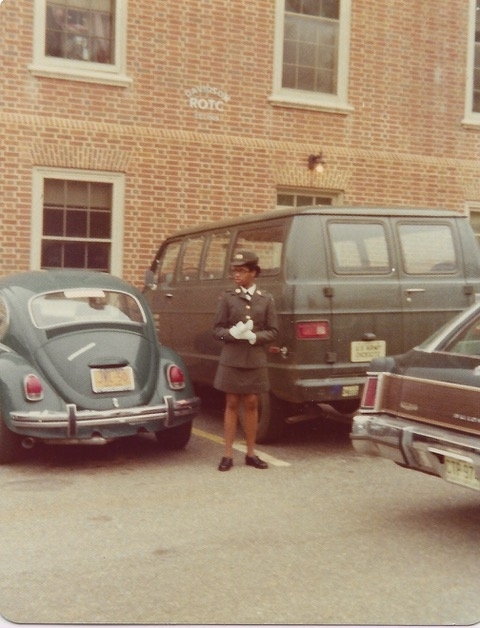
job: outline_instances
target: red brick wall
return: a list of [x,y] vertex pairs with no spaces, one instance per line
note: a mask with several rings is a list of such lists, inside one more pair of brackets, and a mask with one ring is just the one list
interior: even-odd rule
[[[1,177],[0,274],[30,267],[32,169],[35,165],[125,172],[127,185],[125,207],[124,276],[138,285],[161,238],[187,225],[275,208],[276,187],[342,190],[347,204],[442,206],[462,211],[465,200],[480,200],[478,181],[479,130],[463,127],[468,17],[468,0],[413,3],[409,0],[365,0],[353,2],[348,100],[355,110],[349,115],[274,106],[268,101],[272,88],[274,17],[274,0],[211,0],[129,1],[127,75],[133,80],[130,86],[120,87],[35,77],[28,69],[32,61],[33,0],[5,1],[0,7],[0,38],[4,59],[0,82]],[[188,104],[187,92],[200,85],[214,86],[231,97],[217,121],[197,118]],[[323,175],[308,171],[307,156],[322,149],[327,162]]]

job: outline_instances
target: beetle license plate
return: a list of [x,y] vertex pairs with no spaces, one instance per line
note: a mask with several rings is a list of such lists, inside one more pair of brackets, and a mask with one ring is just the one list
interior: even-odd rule
[[133,369],[129,366],[114,368],[91,368],[91,374],[92,390],[96,393],[112,392],[129,391],[134,389],[134,382]]
[[462,460],[450,458],[445,455],[445,478],[447,481],[471,488],[480,490],[480,481],[476,478],[474,465]]
[[351,342],[351,356],[350,358],[351,362],[369,362],[374,358],[381,357],[385,357],[386,353],[386,342],[383,340],[374,340],[372,341],[355,341]]

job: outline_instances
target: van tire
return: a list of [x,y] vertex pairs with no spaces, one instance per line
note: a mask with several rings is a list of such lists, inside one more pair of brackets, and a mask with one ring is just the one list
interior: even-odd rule
[[256,441],[258,443],[272,443],[278,441],[282,436],[285,430],[286,425],[285,420],[287,416],[287,412],[286,405],[274,395],[271,393],[261,393],[259,400],[259,414]]

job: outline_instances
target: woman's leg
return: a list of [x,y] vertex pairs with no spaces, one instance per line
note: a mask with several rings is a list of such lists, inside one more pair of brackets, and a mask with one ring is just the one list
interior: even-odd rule
[[224,418],[225,457],[233,458],[233,443],[236,435],[237,429],[240,400],[240,395],[230,393],[226,393],[226,402],[224,416]]
[[247,456],[251,457],[254,456],[254,451],[258,422],[258,395],[254,394],[243,395],[244,421],[244,427],[247,450]]

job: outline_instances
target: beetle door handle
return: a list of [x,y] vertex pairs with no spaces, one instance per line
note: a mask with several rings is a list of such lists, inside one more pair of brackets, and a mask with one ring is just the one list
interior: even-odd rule
[[407,294],[420,293],[426,292],[424,288],[408,288],[404,290]]
[[173,293],[166,293],[163,295],[167,298],[171,298],[173,297]]

